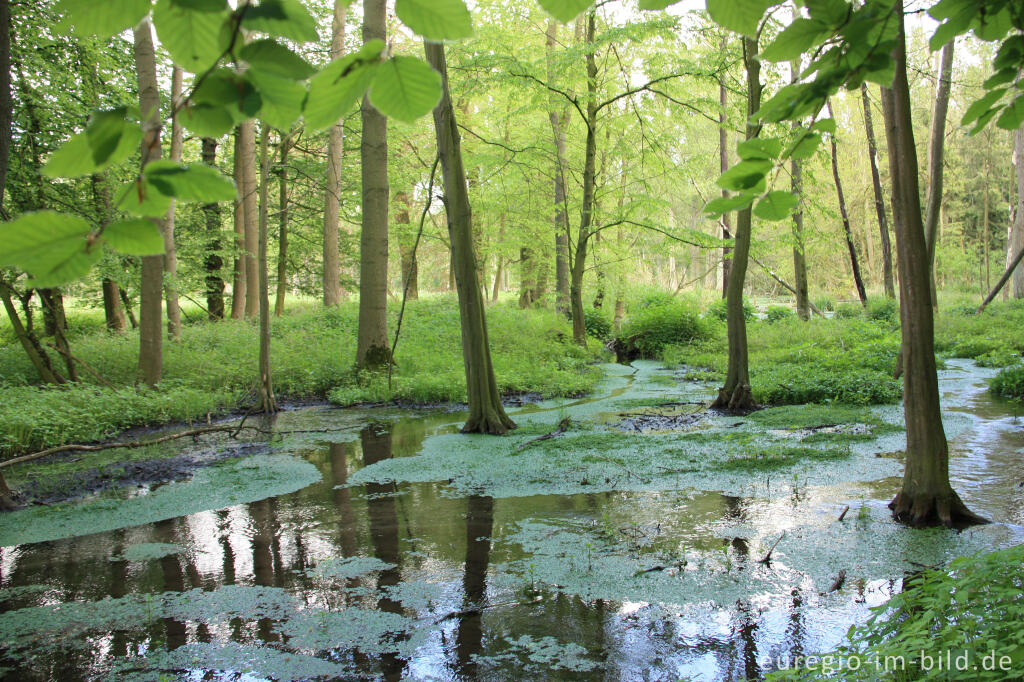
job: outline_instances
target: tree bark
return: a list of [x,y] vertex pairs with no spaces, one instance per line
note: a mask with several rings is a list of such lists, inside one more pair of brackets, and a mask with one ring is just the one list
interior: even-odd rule
[[[839,172],[836,137],[833,133],[830,138],[832,172],[838,199],[839,209],[847,244],[855,286],[862,306],[867,306],[867,296],[865,286],[861,275],[859,263]],[[830,117],[834,118],[830,101],[828,101],[827,106]]]
[[[164,264],[162,255],[142,257],[142,270],[140,294],[140,344],[139,369],[142,380],[150,387],[155,387],[162,377],[162,290]],[[143,138],[141,148],[141,168],[161,157],[160,134],[161,127],[159,90],[156,72],[156,61],[150,21],[145,18],[134,30],[134,52],[139,91],[140,107],[143,117]],[[153,219],[163,234],[163,220]]]
[[245,306],[247,290],[247,274],[245,244],[245,184],[243,176],[241,126],[235,128],[235,134],[233,154],[233,174],[238,194],[233,206],[233,222],[235,237],[235,249],[236,253],[233,265],[232,302],[231,319],[242,319],[245,315]]
[[952,67],[955,41],[951,40],[942,49],[938,88],[936,94],[930,136],[928,159],[928,183],[924,229],[930,269],[930,294],[933,308],[938,305],[934,271],[943,192],[943,172],[945,129],[950,96]]
[[58,289],[39,289],[38,294],[43,307],[45,332],[47,336],[53,336],[55,346],[60,356],[64,358],[67,371],[67,378],[73,382],[79,381],[75,362],[71,357],[70,348],[66,335],[67,325],[62,292]]
[[866,83],[862,83],[861,88],[865,127],[872,178],[875,209],[879,227],[883,266],[883,283],[886,296],[890,298],[895,298],[892,255],[885,204],[878,166],[878,150],[874,131],[870,100]]
[[[568,111],[565,106],[557,107],[555,97],[553,93],[549,98],[549,119],[555,144],[556,162],[554,184],[554,209],[556,292],[556,311],[565,315],[569,310],[569,228],[566,198],[567,154],[566,126],[568,122]],[[554,82],[557,77],[553,56],[558,34],[558,21],[550,17],[546,34],[547,73],[549,82]]]
[[484,302],[476,266],[471,209],[458,129],[450,95],[444,49],[441,43],[425,42],[426,59],[442,76],[442,99],[434,111],[435,129],[445,191],[449,231],[454,261],[459,302],[469,415],[462,432],[503,434],[516,426],[503,409],[491,361]]
[[13,301],[14,290],[5,282],[0,279],[0,295],[14,333],[40,378],[44,383],[55,384],[65,383],[64,379],[54,370],[50,359],[35,336],[23,323]]
[[894,205],[903,219],[897,222],[896,243],[900,277],[900,312],[902,332],[902,356],[904,364],[904,405],[907,439],[905,473],[901,490],[889,505],[896,520],[917,526],[943,524],[949,526],[975,523],[982,520],[967,509],[950,485],[948,474],[948,446],[942,423],[933,339],[933,310],[931,305],[929,260],[919,195],[917,158],[914,140],[902,12],[899,12],[900,40],[894,55],[896,67],[887,115],[887,130],[893,131],[889,153]]
[[[1008,241],[1007,252],[1007,267],[1011,264],[1014,256],[1024,248],[1024,124],[1015,133],[1015,146],[1014,157],[1016,173],[1017,194],[1015,216]],[[1024,269],[1016,268],[1013,272],[1012,296],[1016,299],[1024,297]]]
[[[793,215],[793,232],[794,242],[793,251],[794,273],[794,286],[797,314],[800,319],[806,321],[810,319],[810,314],[805,245],[803,230],[802,162],[794,157],[791,161],[791,188],[794,195],[798,197],[799,203],[797,208]],[[800,59],[790,62],[791,74],[791,82],[798,82],[800,67]],[[799,10],[794,9],[794,20],[799,16]],[[799,128],[798,124],[794,122],[793,127],[795,131]]]
[[[720,170],[723,174],[729,169],[727,122],[727,108],[728,102],[724,71],[719,77],[719,101],[720,105],[719,124],[719,141]],[[732,248],[728,246],[722,246],[722,298],[726,298],[732,262]],[[731,229],[729,212],[722,215],[722,238],[727,239]],[[721,49],[724,54],[728,44],[727,36],[723,35],[721,43]],[[723,188],[722,196],[727,197],[729,192]]]
[[257,318],[259,311],[258,265],[257,260],[259,218],[257,169],[256,160],[256,138],[255,121],[251,120],[240,124],[240,142],[242,181],[244,228],[244,258],[246,273],[245,318]]
[[[728,348],[729,352],[726,382],[711,406],[734,411],[751,409],[757,406],[752,395],[749,378],[747,337],[743,307],[743,292],[750,248],[751,234],[751,207],[738,212],[734,249],[726,296]],[[745,138],[749,140],[759,136],[760,127],[753,122],[753,117],[760,107],[762,88],[760,80],[760,63],[757,59],[758,45],[756,39],[743,37],[744,62],[747,75],[747,122]]]
[[269,210],[269,127],[264,122],[261,126],[260,145],[259,212],[258,228],[257,261],[259,332],[260,341],[259,350],[259,381],[260,411],[269,414],[278,410],[273,390],[270,361],[270,309],[267,261]]
[[[343,163],[343,141],[344,133],[343,120],[339,119],[329,130],[328,139],[324,221],[323,226],[323,303],[327,308],[340,304],[342,294],[340,284],[339,222],[341,185],[341,171]],[[347,2],[343,0],[335,0],[332,24],[331,58],[335,60],[340,58],[345,54],[344,45],[345,24],[347,17]]]
[[[175,202],[173,198],[164,223],[163,235],[164,245],[164,283],[168,330],[169,337],[175,341],[181,341],[181,315],[177,290],[177,259],[175,243]],[[169,160],[180,164],[182,157],[184,132],[178,116],[175,114],[182,97],[182,70],[175,65],[172,70],[171,97],[172,127],[169,154]]]
[[[223,320],[225,314],[224,295],[225,284],[220,274],[224,259],[220,256],[221,242],[221,215],[219,203],[210,203],[203,206],[206,234],[207,232],[206,253],[204,260],[207,312],[211,321]],[[217,140],[213,138],[202,138],[202,162],[214,168],[216,161]]]
[[401,266],[401,282],[404,294],[407,300],[418,300],[418,265],[414,251],[415,234],[410,234],[411,224],[410,210],[411,206],[411,195],[405,191],[396,193],[395,199],[400,208],[396,212],[394,223],[399,227],[398,237]]
[[109,332],[124,332],[126,328],[126,319],[121,305],[117,283],[113,280],[109,278],[104,278],[102,282],[102,289],[106,326]]
[[282,133],[280,137],[279,160],[279,232],[277,266],[276,299],[274,310],[275,316],[280,317],[284,314],[288,282],[288,251],[289,191],[288,158],[292,142],[292,135]]
[[[360,290],[356,366],[379,369],[391,362],[387,331],[388,236],[388,221],[389,201],[387,119],[376,110],[365,95],[361,109],[363,127],[361,145],[362,205],[362,224],[360,266]],[[364,0],[363,41],[386,40],[386,0]]]

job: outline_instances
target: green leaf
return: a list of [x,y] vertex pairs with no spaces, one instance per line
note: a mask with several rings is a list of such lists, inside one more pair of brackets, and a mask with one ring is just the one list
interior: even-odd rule
[[1024,120],[1024,94],[1016,98],[1013,102],[1005,108],[999,118],[996,122],[996,126],[1005,130],[1016,130]]
[[[137,121],[127,118],[128,110],[127,106],[111,110],[98,112],[93,115],[86,129],[86,134],[92,154],[93,161],[98,168],[122,161],[128,157],[141,140],[141,129]],[[122,138],[126,135],[130,136],[126,144],[122,144]]]
[[463,0],[395,0],[395,11],[399,19],[412,30],[426,39],[435,41],[452,40],[470,37],[473,33],[472,20],[470,13]]
[[707,0],[706,4],[707,10],[713,20],[720,25],[728,29],[745,35],[752,36],[756,34],[762,16],[768,7],[772,5],[772,0]]
[[761,192],[765,183],[765,177],[773,165],[771,161],[763,160],[744,160],[734,166],[720,176],[716,182],[718,186],[731,191],[752,191]]
[[640,10],[662,10],[680,1],[681,0],[640,0],[639,4]]
[[42,170],[43,174],[51,178],[61,177],[70,178],[78,177],[101,171],[126,159],[138,149],[142,135],[140,127],[134,122],[126,122],[113,151],[102,162],[97,163],[94,149],[91,143],[89,129],[72,137],[69,141],[53,152]]
[[207,203],[214,203],[222,201],[230,201],[236,199],[236,189],[233,181],[212,167],[200,163],[184,165],[165,160],[148,163],[144,170],[144,175],[151,187],[155,187],[161,194],[183,201],[193,201]]
[[938,51],[947,43],[959,35],[967,31],[975,15],[975,8],[972,3],[965,3],[943,23],[938,26],[929,41],[929,46],[932,51]]
[[62,30],[69,29],[77,35],[82,36],[94,35],[101,39],[106,39],[138,24],[149,11],[153,0],[61,0],[56,6],[56,11],[63,16],[59,25]]
[[250,69],[257,70],[275,76],[297,80],[303,80],[315,73],[315,69],[306,61],[284,46],[271,39],[260,39],[245,45],[240,52],[240,58],[249,64]]
[[744,160],[754,159],[769,160],[777,158],[782,150],[782,144],[780,140],[773,138],[753,138],[737,144],[737,152],[740,158]]
[[795,60],[816,43],[825,30],[825,26],[820,21],[804,18],[797,18],[776,37],[774,41],[763,50],[760,55],[761,59],[765,61],[776,62]]
[[808,11],[812,18],[820,21],[829,26],[837,26],[846,21],[852,9],[850,5],[842,0],[804,0],[803,4],[807,7]]
[[140,177],[135,180],[126,184],[118,193],[117,206],[132,215],[157,218],[164,217],[171,206],[172,198],[163,194],[156,188],[150,185],[145,177]]
[[593,4],[594,0],[538,0],[539,4],[552,15],[560,21],[564,23],[568,23],[574,19]]
[[261,104],[257,117],[271,126],[280,130],[288,130],[292,125],[302,114],[302,104],[307,92],[303,84],[288,78],[283,78],[257,71],[248,73],[246,77],[250,81],[260,94]]
[[284,38],[299,43],[318,41],[319,37],[316,28],[316,21],[298,0],[264,0],[257,6],[247,8],[241,23],[245,28],[266,33],[270,35]]
[[227,12],[217,13],[196,11],[177,5],[172,5],[170,0],[157,0],[153,13],[153,20],[161,45],[166,49],[175,63],[190,73],[202,73],[214,65],[230,44],[230,33]]
[[786,157],[796,160],[802,160],[813,156],[817,149],[821,141],[821,135],[815,132],[811,132],[802,136],[790,146],[786,153]]
[[743,193],[728,197],[721,197],[708,202],[704,207],[703,211],[708,214],[719,215],[746,208],[751,205],[757,194],[749,193]]
[[798,197],[790,192],[782,191],[774,191],[767,194],[759,200],[753,210],[753,215],[764,220],[773,221],[781,220],[787,217],[799,203]]
[[961,125],[966,126],[978,119],[995,105],[1002,97],[1007,92],[1008,88],[1000,88],[986,92],[982,97],[974,101],[968,108],[961,120]]
[[380,65],[380,56],[386,46],[383,41],[375,40],[367,43],[358,52],[333,61],[311,79],[309,92],[303,107],[303,112],[307,127],[311,132],[321,130],[335,124],[365,93]]
[[15,220],[5,224],[0,224],[0,242],[4,247],[0,252],[0,267],[17,267],[29,273],[40,286],[56,286],[78,278],[86,274],[91,266],[103,253],[97,248],[90,249],[87,239],[91,231],[90,224],[80,217],[46,210],[24,214]]
[[164,253],[164,243],[162,235],[156,224],[152,220],[141,218],[113,223],[105,227],[102,234],[103,241],[112,249],[123,255],[146,256],[160,255]]
[[220,12],[229,9],[225,0],[170,0],[172,5],[176,5],[190,10],[202,12]]
[[995,73],[983,83],[983,87],[988,90],[992,89],[998,86],[1013,82],[1017,76],[1017,69],[1010,67],[999,70]]
[[236,117],[224,106],[201,103],[189,103],[178,115],[183,126],[199,137],[211,137],[216,138],[229,132],[236,124]]
[[403,121],[411,123],[421,116],[431,112],[441,98],[441,76],[424,61],[417,58],[405,56],[396,56],[383,63],[378,70],[370,87],[369,96],[371,103],[384,115]]
[[809,129],[813,131],[826,132],[832,134],[836,133],[837,127],[836,121],[832,118],[827,118],[816,121]]

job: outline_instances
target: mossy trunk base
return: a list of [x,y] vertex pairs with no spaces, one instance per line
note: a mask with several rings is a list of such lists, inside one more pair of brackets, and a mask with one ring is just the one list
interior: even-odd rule
[[736,385],[730,392],[726,387],[720,388],[717,397],[710,407],[735,413],[747,413],[759,408],[753,397],[750,385],[745,383]]
[[956,492],[951,489],[941,494],[899,492],[889,505],[895,520],[914,527],[924,527],[941,526],[960,529],[975,525],[986,524],[988,520],[970,511],[960,499]]

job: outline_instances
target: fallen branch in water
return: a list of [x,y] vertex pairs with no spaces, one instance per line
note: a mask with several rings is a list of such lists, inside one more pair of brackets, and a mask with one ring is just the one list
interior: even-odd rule
[[[451,612],[435,620],[434,623],[436,625],[450,619],[474,614],[482,612],[483,610],[505,606],[518,606],[524,603],[517,600],[511,600],[492,604],[473,606],[469,608]],[[533,600],[534,603],[543,600],[540,595]]]
[[838,574],[836,578],[828,591],[829,593],[838,591],[844,585],[846,577],[846,569],[841,569]]
[[843,521],[845,516],[851,507],[847,504],[842,511],[838,518],[838,521]]
[[766,564],[770,563],[772,554],[774,550],[779,543],[785,536],[785,530],[773,544],[768,551],[764,556],[758,563]]
[[517,451],[521,451],[536,443],[554,438],[568,431],[571,425],[571,420],[567,417],[559,421],[557,428],[553,431],[530,440],[520,445],[517,449]]

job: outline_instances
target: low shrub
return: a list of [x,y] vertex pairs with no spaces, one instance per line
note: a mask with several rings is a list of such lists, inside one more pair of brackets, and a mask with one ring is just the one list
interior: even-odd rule
[[766,310],[765,317],[765,321],[771,323],[789,319],[795,317],[795,313],[791,308],[784,306],[771,306]]
[[976,362],[980,366],[990,368],[1003,368],[1018,364],[1022,361],[1022,356],[1020,352],[1010,349],[1001,349],[993,350],[975,357]]
[[[716,301],[706,310],[706,315],[721,321],[727,321],[727,302],[724,298]],[[743,309],[744,319],[749,322],[755,318],[755,307],[745,299],[743,301]]]
[[840,319],[851,319],[863,317],[865,315],[865,311],[864,307],[857,303],[841,303],[835,308],[834,317]]
[[833,312],[835,309],[835,303],[829,296],[821,296],[814,301],[815,305],[823,312]]
[[694,307],[681,300],[673,303],[643,308],[637,311],[627,319],[616,339],[616,346],[621,358],[658,358],[667,346],[684,346],[705,340],[711,337],[711,331],[708,324],[703,320]]
[[760,366],[751,369],[751,385],[755,400],[760,403],[774,405],[816,403],[836,403],[856,405],[887,404],[897,402],[902,396],[902,382],[894,379],[890,374],[870,369],[822,364],[809,365],[801,363]]
[[895,299],[886,297],[872,297],[868,299],[866,311],[867,318],[875,321],[895,324],[899,324],[899,304]]
[[612,322],[599,310],[585,310],[584,315],[585,326],[588,336],[604,342],[610,338],[612,333]]
[[990,380],[990,391],[996,395],[1011,399],[1019,400],[1024,399],[1024,365],[1019,364],[1004,369]]

